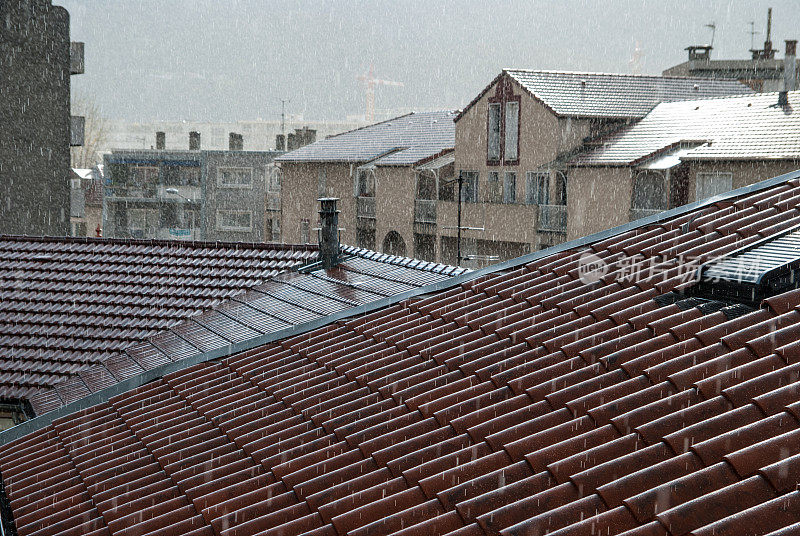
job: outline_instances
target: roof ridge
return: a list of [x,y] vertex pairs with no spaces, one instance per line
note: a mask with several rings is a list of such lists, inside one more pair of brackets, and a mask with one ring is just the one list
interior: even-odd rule
[[738,83],[742,83],[735,79],[720,79],[701,77],[664,75],[650,74],[619,73],[599,71],[560,70],[515,68],[503,68],[502,70],[509,73],[516,72],[557,74],[578,75],[609,76],[636,78],[667,79],[668,80],[676,79],[681,80],[698,80],[711,82]]
[[0,433],[0,445],[4,445],[50,424],[57,419],[106,401],[112,397],[150,382],[169,373],[176,372],[207,361],[250,350],[263,345],[292,336],[296,336],[341,320],[367,314],[412,298],[449,289],[494,273],[519,267],[534,261],[559,253],[587,246],[617,235],[694,211],[722,201],[761,191],[800,177],[800,169],[709,198],[624,224],[620,226],[570,241],[477,270],[463,273],[444,280],[358,306],[341,310],[325,316],[239,342],[232,342],[228,346],[194,354],[188,357],[147,370],[99,391],[93,393]]
[[232,242],[226,241],[182,240],[132,238],[104,237],[62,236],[36,235],[22,235],[0,234],[0,241],[19,242],[54,243],[77,244],[86,243],[118,245],[173,246],[187,248],[239,249],[297,251],[318,251],[318,244],[297,244],[265,242]]

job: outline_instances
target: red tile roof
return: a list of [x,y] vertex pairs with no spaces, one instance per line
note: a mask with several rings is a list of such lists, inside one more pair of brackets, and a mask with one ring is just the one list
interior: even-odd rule
[[[463,268],[384,254],[344,245],[341,260],[333,269],[324,270],[313,264],[306,265],[300,273],[293,271],[275,272],[262,284],[254,280],[249,288],[241,288],[214,307],[178,322],[171,322],[153,336],[122,347],[79,369],[64,380],[50,384],[28,394],[28,399],[35,414],[42,414],[149,370],[199,354],[212,351],[230,352],[232,346],[241,343],[252,347],[253,340],[266,334],[271,334],[373,302],[417,289],[421,286],[442,281],[468,271]],[[311,247],[291,253],[298,263],[316,252]],[[247,262],[239,266],[239,272],[251,273]]]
[[[756,310],[693,298],[676,292],[692,285],[678,261],[713,258],[772,233],[800,217],[800,207],[777,202],[800,193],[800,171],[736,192],[728,199],[683,208],[430,287],[387,305],[236,353],[169,372],[135,388],[90,399],[83,410],[56,412],[0,435],[0,470],[19,534],[367,535],[492,534],[736,536],[797,534],[800,518],[800,289],[767,299]],[[586,253],[605,261],[605,271],[585,272]],[[751,222],[749,215],[776,207],[781,218]]]
[[[26,398],[43,387],[51,386],[113,355],[135,342],[139,342],[274,276],[294,266],[308,262],[316,256],[316,247],[275,244],[245,244],[79,238],[0,236],[0,391],[0,398]],[[97,381],[108,383],[107,379],[98,377]]]

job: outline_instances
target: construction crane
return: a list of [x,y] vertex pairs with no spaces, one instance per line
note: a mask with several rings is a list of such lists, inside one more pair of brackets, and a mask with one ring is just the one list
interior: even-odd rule
[[372,123],[375,119],[375,88],[377,85],[394,86],[404,86],[404,84],[400,82],[379,79],[375,78],[374,71],[374,65],[370,64],[369,72],[365,75],[361,75],[357,76],[357,80],[362,81],[366,83],[366,100],[365,121]]

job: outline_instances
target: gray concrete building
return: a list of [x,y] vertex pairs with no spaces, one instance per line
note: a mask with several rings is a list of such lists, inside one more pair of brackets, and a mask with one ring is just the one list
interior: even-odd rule
[[83,73],[83,43],[69,43],[69,13],[63,7],[53,6],[50,0],[5,0],[0,3],[0,128],[0,233],[38,235],[68,235],[70,228],[70,145],[82,144],[82,118],[70,117],[70,75]]
[[190,133],[190,150],[166,150],[164,133],[159,133],[156,150],[115,150],[103,156],[106,180],[103,215],[103,235],[108,237],[257,242],[281,242],[280,224],[280,178],[272,160],[281,153],[274,151],[244,151],[242,135],[230,133],[230,150],[200,150],[200,133]]

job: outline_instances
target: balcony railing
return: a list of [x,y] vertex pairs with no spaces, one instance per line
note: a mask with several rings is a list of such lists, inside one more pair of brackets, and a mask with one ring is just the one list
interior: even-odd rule
[[356,214],[358,218],[369,219],[376,219],[375,210],[375,197],[357,197],[357,209]]
[[538,231],[543,231],[565,233],[567,225],[567,209],[566,205],[539,205]]
[[281,211],[281,199],[279,195],[268,195],[266,199],[266,209],[272,211]]
[[415,202],[414,221],[417,223],[421,223],[436,224],[437,220],[437,205],[435,200],[420,199],[416,199]]
[[664,209],[658,209],[636,208],[632,208],[630,211],[630,221],[633,221],[650,216],[661,213]]

